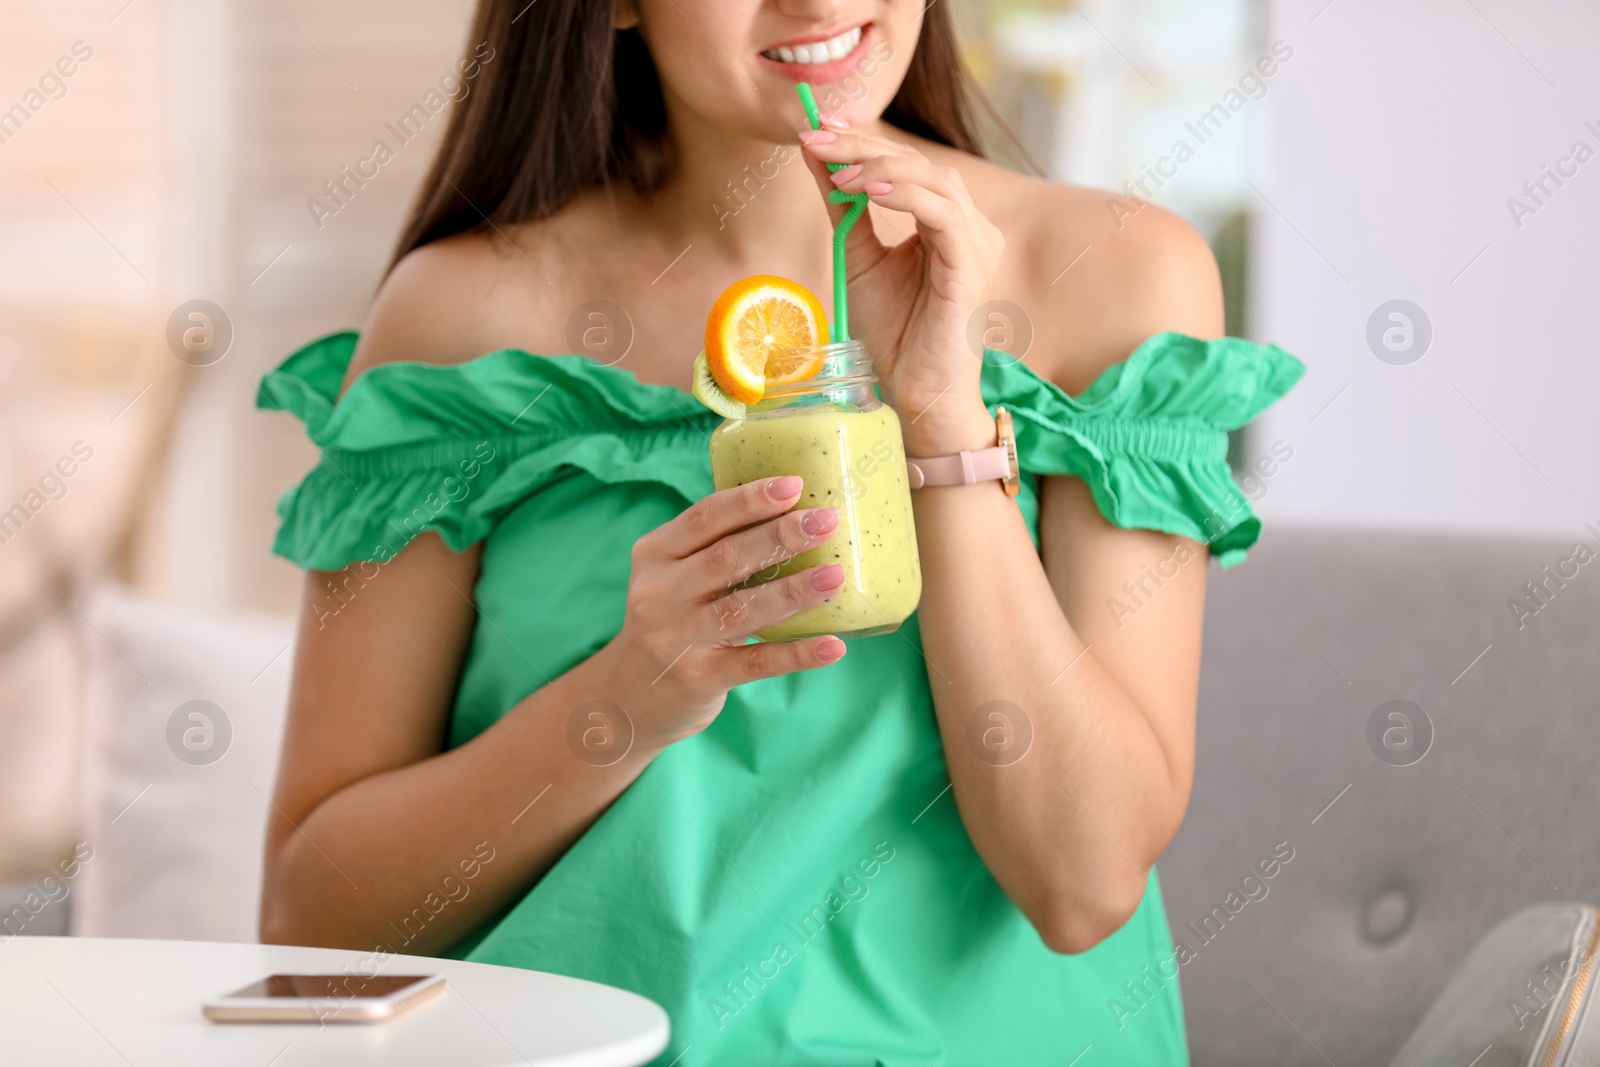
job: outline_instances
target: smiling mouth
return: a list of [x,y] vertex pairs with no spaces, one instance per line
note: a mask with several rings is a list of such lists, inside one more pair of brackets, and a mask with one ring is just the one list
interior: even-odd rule
[[805,44],[776,47],[759,53],[764,57],[775,62],[799,65],[824,66],[836,63],[850,55],[860,43],[866,26],[862,25],[849,29],[827,40]]

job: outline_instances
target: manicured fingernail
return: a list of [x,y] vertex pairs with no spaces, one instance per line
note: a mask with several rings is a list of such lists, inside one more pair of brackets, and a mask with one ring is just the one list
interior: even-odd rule
[[830,664],[836,662],[844,656],[846,649],[845,643],[837,637],[829,636],[818,642],[817,649],[817,658],[825,664]]
[[830,143],[837,139],[837,134],[829,130],[813,130],[809,129],[799,132],[799,138],[803,144],[818,145]]
[[813,571],[811,579],[814,589],[823,590],[834,588],[843,584],[844,578],[844,568],[838,564],[821,566]]
[[861,173],[862,165],[858,163],[841,169],[831,174],[831,180],[838,185],[842,185],[851,180]]
[[882,196],[887,194],[891,191],[893,187],[892,183],[877,181],[872,182],[867,182],[863,187],[864,192],[871,196]]
[[830,114],[825,114],[820,117],[823,124],[837,129],[844,129],[849,128],[849,123],[841,116]]
[[808,511],[801,519],[801,524],[806,533],[814,536],[830,532],[838,526],[838,513],[836,509],[830,508],[819,508]]
[[775,500],[783,500],[797,495],[803,486],[803,479],[798,476],[783,476],[770,480],[767,485],[768,494]]

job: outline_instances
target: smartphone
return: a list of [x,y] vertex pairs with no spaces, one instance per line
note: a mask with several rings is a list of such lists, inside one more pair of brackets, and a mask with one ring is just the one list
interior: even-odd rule
[[355,1023],[384,1021],[440,997],[447,988],[444,975],[381,975],[370,977],[347,974],[274,974],[224,996],[204,1002],[202,1012],[206,1018],[220,1022],[320,1022]]

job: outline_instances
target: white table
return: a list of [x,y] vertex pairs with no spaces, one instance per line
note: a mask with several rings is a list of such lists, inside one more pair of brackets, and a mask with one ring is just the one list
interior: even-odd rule
[[391,1022],[378,1024],[210,1023],[199,1013],[202,1000],[232,991],[274,972],[371,972],[371,954],[351,951],[223,943],[19,936],[0,943],[0,1058],[7,1063],[174,1067],[193,1064],[251,1067],[356,1067],[367,1064],[467,1067],[634,1067],[654,1059],[669,1040],[669,1017],[652,1000],[608,986],[540,972],[447,960],[395,955],[383,962],[381,974],[445,973],[449,989],[445,996]]

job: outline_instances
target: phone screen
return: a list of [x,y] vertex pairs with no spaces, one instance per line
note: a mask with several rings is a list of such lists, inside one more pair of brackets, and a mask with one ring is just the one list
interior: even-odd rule
[[343,974],[274,974],[229,994],[226,999],[295,998],[336,998],[340,1000],[382,998],[427,979],[425,975],[382,975],[371,977]]

